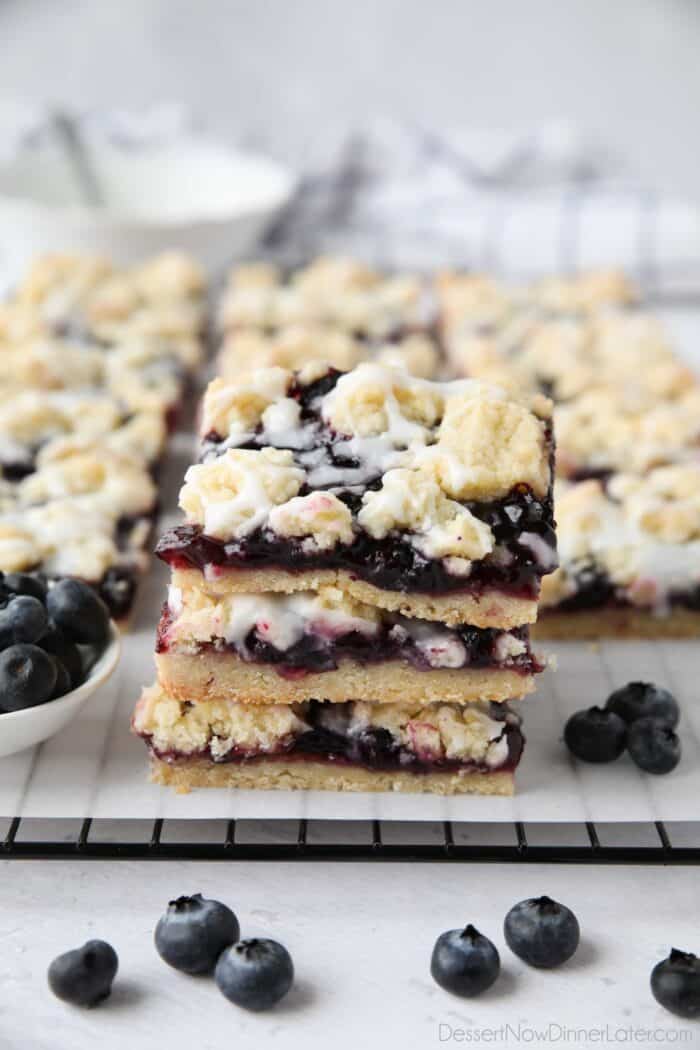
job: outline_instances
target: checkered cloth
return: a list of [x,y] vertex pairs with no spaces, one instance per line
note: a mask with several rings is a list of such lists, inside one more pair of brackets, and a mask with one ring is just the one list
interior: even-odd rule
[[445,265],[484,270],[515,279],[527,279],[555,271],[573,271],[601,265],[622,267],[638,281],[648,296],[657,298],[700,297],[700,213],[694,208],[643,187],[619,169],[611,157],[565,126],[547,126],[529,135],[445,134],[382,123],[327,148],[308,161],[297,197],[268,234],[265,248],[291,265],[322,251],[352,254],[383,266],[431,269]]

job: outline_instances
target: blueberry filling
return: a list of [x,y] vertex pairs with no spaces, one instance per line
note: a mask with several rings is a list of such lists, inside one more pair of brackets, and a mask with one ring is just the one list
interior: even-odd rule
[[[368,635],[356,630],[330,638],[312,632],[282,651],[258,635],[255,628],[251,629],[241,645],[227,643],[224,638],[194,643],[198,652],[234,653],[247,662],[273,664],[280,675],[329,671],[336,670],[343,658],[364,665],[391,660],[406,660],[417,670],[431,670],[440,666],[439,662],[431,664],[428,653],[405,629],[389,620],[376,634]],[[526,650],[515,656],[499,659],[496,642],[504,633],[495,629],[482,629],[464,625],[453,628],[445,640],[461,644],[464,649],[464,662],[459,667],[482,668],[507,668],[523,674],[533,674],[543,670],[543,666],[530,649],[528,627],[521,627],[510,632],[511,636],[524,644]],[[162,653],[179,647],[170,645],[169,634],[173,622],[167,604],[163,609],[157,635],[156,651]],[[188,641],[187,648],[189,653],[192,644]]]
[[[349,732],[342,725],[332,728],[322,722],[329,705],[311,700],[303,717],[310,728],[281,742],[275,751],[254,752],[234,747],[223,755],[213,754],[210,744],[200,751],[190,753],[180,752],[175,749],[164,751],[157,748],[149,741],[152,753],[160,760],[173,763],[205,758],[217,763],[265,761],[320,761],[335,765],[359,766],[374,771],[398,771],[418,774],[462,771],[496,772],[513,771],[518,765],[524,746],[524,737],[516,719],[505,720],[504,714],[498,710],[505,705],[491,705],[491,717],[504,721],[501,738],[507,742],[507,752],[499,765],[489,765],[485,762],[471,759],[431,758],[405,747],[387,730],[381,727],[368,727],[359,732]],[[338,711],[338,721],[342,721],[343,712]]]
[[[555,607],[540,610],[543,617],[552,612],[572,613],[601,610],[620,610],[640,607],[626,600],[623,590],[617,588],[605,571],[593,565],[585,565],[573,577],[574,590],[572,594],[558,603]],[[667,604],[673,608],[684,608],[695,611],[700,611],[700,585],[683,591],[670,592],[667,596]]]
[[[244,538],[227,541],[211,538],[197,525],[182,525],[167,532],[158,543],[157,554],[173,568],[216,566],[223,568],[256,568],[274,565],[293,572],[315,568],[344,569],[385,590],[433,593],[460,590],[477,593],[492,586],[529,599],[538,598],[540,577],[554,569],[556,545],[551,487],[545,498],[538,499],[527,484],[516,485],[506,497],[489,501],[464,501],[465,508],[490,527],[496,541],[493,554],[472,564],[468,577],[449,572],[445,560],[425,557],[404,533],[394,532],[379,540],[357,527],[352,544],[315,553],[303,539],[282,538],[264,526]],[[271,446],[291,449],[296,463],[307,472],[307,481],[298,492],[302,497],[321,489],[330,490],[349,508],[356,522],[364,493],[381,488],[383,469],[348,456],[348,439],[328,426],[320,416],[320,402],[335,386],[342,373],[332,369],[307,386],[294,381],[287,395],[300,403],[302,424],[297,435]],[[225,439],[214,431],[206,435],[201,449],[204,462],[231,447],[256,451],[271,444],[261,426],[241,441]],[[553,435],[548,425],[544,431],[553,476]]]
[[[504,500],[465,504],[470,511],[489,525],[494,533],[499,553],[473,563],[468,577],[450,573],[444,561],[428,558],[401,534],[393,533],[378,541],[360,529],[352,544],[325,551],[310,551],[302,540],[278,536],[267,528],[259,529],[243,539],[226,541],[207,536],[199,525],[179,525],[164,534],[155,550],[158,556],[173,568],[195,568],[203,571],[207,565],[235,569],[277,566],[293,573],[315,568],[343,569],[382,589],[407,592],[439,593],[450,591],[477,593],[492,587],[532,600],[538,596],[540,579],[547,570],[540,564],[532,548],[520,542],[524,533],[534,534],[554,552],[555,540],[550,499],[538,500],[527,486],[517,486]],[[359,505],[359,495],[345,491],[340,497],[354,511]]]

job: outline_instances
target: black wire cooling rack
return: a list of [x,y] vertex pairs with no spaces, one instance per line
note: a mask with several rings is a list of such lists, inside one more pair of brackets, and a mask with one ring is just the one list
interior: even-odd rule
[[700,825],[666,823],[614,825],[589,823],[572,825],[478,824],[429,823],[418,824],[372,821],[172,821],[156,820],[123,822],[91,820],[47,822],[16,818],[8,822],[0,853],[0,857],[34,859],[242,860],[271,861],[423,861],[545,863],[700,864]]

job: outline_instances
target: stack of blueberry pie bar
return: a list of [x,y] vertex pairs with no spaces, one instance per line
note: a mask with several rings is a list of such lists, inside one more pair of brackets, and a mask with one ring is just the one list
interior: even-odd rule
[[187,257],[167,253],[130,269],[119,269],[99,258],[55,255],[39,258],[0,309],[0,570],[7,572],[41,571],[49,580],[72,575],[94,586],[120,624],[128,619],[137,583],[147,563],[147,548],[157,504],[156,475],[167,437],[185,400],[189,378],[198,370],[203,357],[204,279],[199,267]]
[[[133,715],[133,729],[149,743],[153,779],[183,791],[202,786],[510,794],[524,743],[517,708],[543,667],[530,645],[529,626],[536,620],[541,578],[557,566],[552,507],[553,442],[549,401],[540,394],[521,398],[483,380],[436,381],[423,378],[374,356],[378,347],[401,350],[411,331],[426,327],[413,292],[390,312],[373,302],[381,284],[364,277],[349,297],[355,308],[343,331],[361,347],[359,363],[343,372],[315,357],[295,369],[275,363],[212,381],[201,410],[199,461],[188,469],[179,498],[185,521],[162,536],[157,549],[172,574],[157,634],[157,683],[144,691]],[[282,285],[269,271],[248,270],[224,305],[229,319],[242,320],[240,290],[249,307],[244,338],[283,339],[282,305],[303,312],[303,323],[338,333],[340,295],[296,296],[297,286]],[[301,281],[348,280],[337,263],[335,273],[302,274]]]

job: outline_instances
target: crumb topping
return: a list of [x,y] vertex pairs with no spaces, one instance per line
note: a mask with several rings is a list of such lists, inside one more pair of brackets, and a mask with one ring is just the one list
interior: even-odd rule
[[445,758],[470,760],[496,767],[508,759],[508,745],[505,735],[505,724],[519,722],[519,718],[506,707],[500,718],[493,718],[493,708],[487,704],[451,704],[409,705],[350,702],[343,704],[250,705],[209,701],[185,704],[167,695],[157,684],[144,690],[133,716],[134,732],[150,738],[153,746],[163,753],[174,751],[192,755],[210,748],[213,759],[223,759],[230,751],[267,753],[293,745],[294,738],[316,725],[351,739],[373,729],[386,729],[397,744],[427,762]]
[[304,472],[294,465],[292,453],[288,450],[265,448],[260,450],[227,449],[222,456],[207,463],[192,466],[188,469],[180,496],[180,505],[190,520],[200,523],[208,535],[224,538],[245,536],[266,522],[269,514],[274,506],[285,503],[297,494],[304,480]]
[[[496,545],[491,529],[458,501],[499,499],[518,486],[529,486],[537,497],[547,496],[550,478],[546,422],[551,407],[540,395],[522,404],[497,387],[471,380],[448,383],[431,382],[376,363],[364,363],[337,378],[311,366],[296,375],[280,369],[261,369],[231,384],[215,379],[205,397],[201,434],[205,437],[204,463],[190,472],[186,480],[203,479],[197,500],[191,498],[191,486],[184,486],[182,505],[191,521],[203,525],[207,533],[218,514],[216,536],[240,538],[260,524],[279,535],[308,539],[309,549],[326,550],[355,541],[355,524],[378,540],[395,531],[404,533],[427,558],[449,558],[455,571],[467,576],[471,560],[485,558]],[[255,497],[256,514],[222,520],[219,509],[206,516],[211,503],[224,504],[238,492],[224,493],[231,476],[219,464],[222,452],[229,457],[234,450],[253,466],[261,452],[284,452],[285,480],[293,479],[295,490],[285,497],[283,489]],[[327,377],[333,381],[309,401],[305,389]]]

